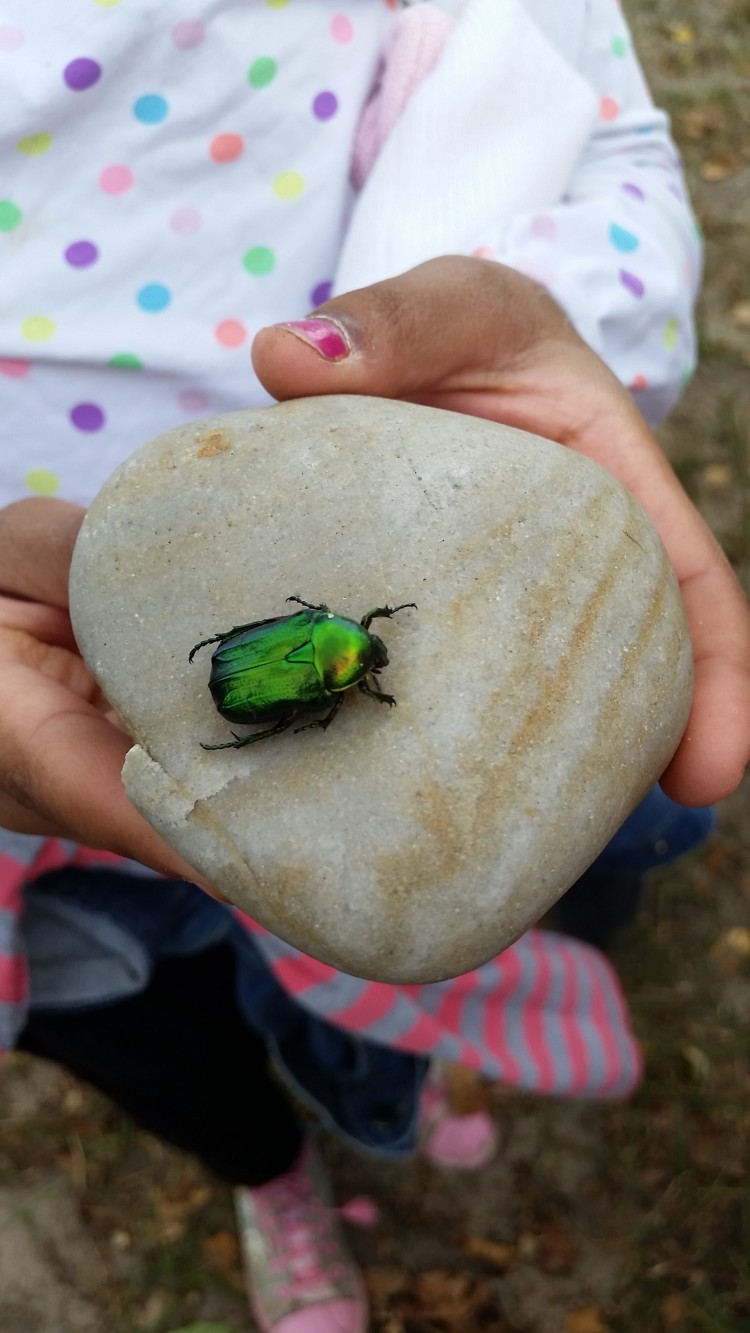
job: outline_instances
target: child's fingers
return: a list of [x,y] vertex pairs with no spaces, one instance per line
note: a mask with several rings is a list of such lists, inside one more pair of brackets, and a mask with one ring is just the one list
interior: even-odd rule
[[253,343],[253,361],[257,374],[268,391],[280,399],[327,393],[353,393],[398,398],[415,396],[437,389],[483,388],[483,371],[492,374],[519,362],[527,348],[566,329],[576,338],[563,312],[538,284],[505,266],[465,257],[446,257],[426,263],[395,278],[332,299],[306,319],[261,330]]

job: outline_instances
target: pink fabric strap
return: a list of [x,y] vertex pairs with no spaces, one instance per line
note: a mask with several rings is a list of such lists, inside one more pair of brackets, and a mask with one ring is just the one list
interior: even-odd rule
[[383,59],[380,64],[375,85],[362,113],[354,138],[351,172],[352,181],[358,189],[364,184],[385,140],[405,109],[413,92],[433,70],[454,22],[449,15],[425,2],[405,10],[395,21],[389,35]]

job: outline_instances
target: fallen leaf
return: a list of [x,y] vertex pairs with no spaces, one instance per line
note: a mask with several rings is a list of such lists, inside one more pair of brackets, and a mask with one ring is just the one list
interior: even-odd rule
[[737,971],[750,957],[750,929],[739,926],[730,929],[717,939],[710,950],[710,955],[718,965],[722,972],[728,975]]
[[728,465],[724,464],[715,463],[709,464],[703,469],[703,478],[705,483],[715,489],[725,489],[731,484],[733,477],[733,471]]
[[515,1262],[517,1255],[517,1248],[512,1244],[494,1241],[486,1238],[470,1235],[466,1235],[459,1238],[458,1242],[465,1252],[502,1271],[507,1271]]
[[716,844],[708,849],[703,859],[704,866],[713,874],[719,874],[734,871],[737,864],[736,853],[727,841],[717,839]]
[[394,1267],[371,1267],[364,1270],[365,1283],[369,1294],[373,1301],[380,1303],[387,1302],[388,1298],[403,1292],[410,1286],[411,1275],[403,1269]]
[[202,1240],[200,1246],[202,1258],[207,1269],[220,1274],[226,1274],[238,1267],[239,1257],[239,1246],[236,1236],[229,1231],[221,1230]]
[[169,1294],[165,1287],[157,1287],[149,1295],[144,1303],[140,1308],[136,1317],[135,1324],[137,1328],[148,1329],[159,1322],[165,1313],[169,1299]]
[[682,1054],[686,1061],[690,1070],[697,1082],[705,1082],[711,1074],[711,1063],[705,1052],[693,1044],[686,1044],[681,1047]]
[[193,1187],[180,1197],[173,1197],[156,1187],[152,1190],[152,1199],[156,1214],[156,1229],[161,1240],[169,1242],[177,1241],[185,1234],[188,1220],[192,1214],[202,1208],[212,1195],[212,1191],[209,1186],[202,1185]]
[[451,1273],[441,1270],[429,1270],[418,1275],[415,1282],[415,1291],[419,1306],[414,1312],[423,1318],[437,1317],[450,1324],[466,1320],[492,1298],[489,1286],[486,1282],[475,1282],[468,1275]]
[[607,1328],[599,1311],[594,1307],[586,1307],[571,1313],[565,1318],[564,1333],[607,1333]]
[[68,1088],[64,1096],[62,1109],[67,1114],[74,1114],[81,1110],[85,1100],[83,1088],[77,1085],[74,1085]]
[[546,1274],[563,1274],[570,1271],[575,1262],[576,1256],[575,1245],[569,1236],[559,1228],[551,1225],[540,1237],[535,1262],[538,1269]]
[[677,113],[676,120],[683,135],[693,141],[698,142],[726,128],[726,114],[724,108],[715,103],[706,103],[699,105],[688,107]]
[[670,24],[668,29],[670,38],[679,45],[692,45],[695,41],[695,32],[691,27],[685,24]]
[[750,327],[750,298],[746,298],[741,300],[733,305],[730,311],[730,317],[733,323],[740,327]]
[[721,182],[733,176],[742,167],[742,161],[737,155],[728,151],[719,152],[704,160],[699,168],[701,177],[709,183]]

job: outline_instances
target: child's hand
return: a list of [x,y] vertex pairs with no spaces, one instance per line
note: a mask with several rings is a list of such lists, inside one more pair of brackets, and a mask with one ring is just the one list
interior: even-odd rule
[[576,333],[562,311],[540,285],[505,266],[478,259],[447,257],[424,264],[395,279],[333,299],[299,324],[274,326],[259,333],[253,347],[254,366],[264,386],[279,400],[326,393],[355,393],[407,399],[499,421],[553,439],[603,464],[638,498],[659,531],[679,580],[691,630],[696,671],[693,705],[686,733],[661,783],[670,796],[687,804],[707,805],[736,789],[750,755],[750,612],[741,589],[719,546],[686,495],[628,393]]
[[77,651],[68,614],[68,576],[73,547],[85,510],[60,500],[29,499],[0,510],[0,826],[20,832],[70,838],[84,844],[122,853],[169,875],[196,881],[195,872],[164,843],[126,798],[119,774],[130,743]]

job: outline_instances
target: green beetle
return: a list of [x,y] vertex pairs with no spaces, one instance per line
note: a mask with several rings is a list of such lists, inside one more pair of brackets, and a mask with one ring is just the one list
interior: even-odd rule
[[[233,732],[233,741],[215,745],[200,744],[207,750],[238,748],[289,729],[298,714],[319,709],[333,699],[333,703],[325,717],[294,729],[300,731],[315,727],[327,728],[342,705],[344,692],[356,685],[361,692],[392,706],[396,698],[381,691],[376,674],[389,663],[386,647],[378,636],[368,632],[371,622],[377,618],[390,618],[399,611],[417,605],[413,603],[373,608],[359,622],[334,614],[325,604],[313,605],[294,595],[286,599],[307,609],[286,616],[266,619],[235,627],[198,643],[188,655],[191,663],[199,650],[212,642],[221,645],[213,652],[209,688],[218,712],[234,724],[274,723],[263,731],[243,737]],[[371,675],[375,689],[367,682]]]

